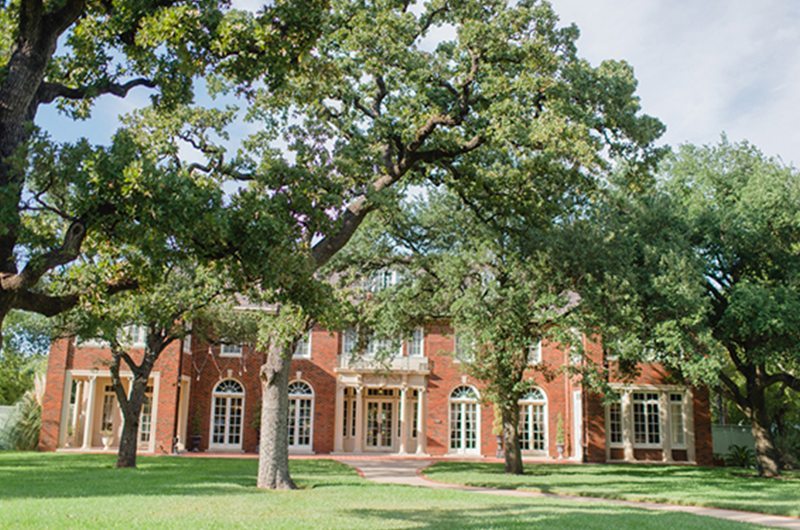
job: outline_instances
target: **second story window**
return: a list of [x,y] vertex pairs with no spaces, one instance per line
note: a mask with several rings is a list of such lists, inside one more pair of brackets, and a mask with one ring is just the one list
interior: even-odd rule
[[408,355],[411,357],[424,357],[424,331],[421,327],[415,329],[412,333],[412,335],[408,343]]
[[220,357],[241,357],[242,355],[243,349],[241,344],[222,344],[220,348]]
[[462,332],[456,332],[454,340],[455,343],[454,348],[454,356],[456,361],[468,363],[473,361],[475,357],[475,349],[476,345],[475,340],[468,336]]
[[306,334],[296,343],[295,348],[293,355],[294,358],[306,358],[306,359],[311,357],[311,333],[310,331]]
[[378,292],[388,288],[397,284],[398,279],[398,275],[396,271],[385,269],[374,272],[371,274],[367,283],[369,292]]
[[531,366],[535,366],[542,363],[542,341],[540,340],[538,341],[533,341],[529,344],[527,353],[528,363]]
[[127,346],[138,347],[145,347],[146,345],[148,331],[146,326],[140,325],[129,325],[122,328],[119,337],[120,342]]

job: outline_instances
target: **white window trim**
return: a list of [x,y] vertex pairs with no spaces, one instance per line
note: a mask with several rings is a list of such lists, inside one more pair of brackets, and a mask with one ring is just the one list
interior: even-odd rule
[[[412,337],[407,343],[406,347],[407,347],[408,356],[415,358],[425,358],[425,331],[423,327],[416,327],[412,333]],[[414,340],[413,334],[418,332],[421,334],[420,347],[419,354],[411,355],[411,345]]]
[[614,403],[619,404],[620,412],[620,434],[621,440],[618,442],[611,442],[611,431],[610,427],[611,423],[610,416],[610,412],[611,404],[605,405],[605,419],[606,443],[609,448],[624,448],[625,442],[625,426],[624,428],[625,421],[621,398]]
[[[528,366],[537,366],[542,364],[543,360],[543,352],[542,341],[540,338],[535,345],[531,343],[528,347],[527,355]],[[535,354],[532,356],[532,352]]]
[[[447,415],[448,417],[448,437],[447,439],[448,455],[458,456],[465,455],[480,455],[482,440],[481,419],[482,413],[480,399],[480,394],[477,388],[473,385],[462,383],[453,387],[448,395]],[[452,428],[452,420],[451,405],[454,404],[470,404],[474,403],[476,406],[476,447],[473,449],[452,449],[452,442],[451,438]],[[475,399],[452,398],[452,392],[463,386],[470,387],[476,395]]]
[[535,400],[523,399],[518,402],[519,407],[525,407],[531,405],[543,404],[543,424],[544,446],[542,450],[533,449],[521,450],[522,454],[527,455],[549,455],[549,401],[546,392],[540,387],[535,387],[530,390],[538,390],[543,395],[543,400]]
[[289,382],[289,385],[298,382],[303,383],[309,387],[311,391],[311,395],[295,395],[289,394],[289,400],[296,399],[310,399],[311,402],[309,420],[310,420],[309,441],[309,445],[293,445],[291,440],[288,441],[289,454],[313,454],[315,418],[315,399],[316,393],[313,386],[308,381],[301,379],[295,379]]
[[[208,445],[209,449],[231,450],[241,450],[243,446],[246,421],[246,388],[241,380],[231,377],[224,377],[215,383],[212,388],[210,408],[210,417],[208,433]],[[240,428],[239,444],[218,443],[214,443],[213,439],[214,435],[214,411],[215,400],[217,396],[229,398],[234,397],[241,397],[242,401],[242,422]],[[228,380],[232,380],[236,382],[242,387],[242,394],[217,394],[216,389],[220,383]]]
[[[688,449],[688,445],[687,441],[689,436],[687,425],[688,425],[688,403],[690,396],[688,391],[681,392],[671,391],[667,391],[667,401],[669,408],[667,412],[669,419],[670,432],[669,433],[671,449],[684,450]],[[676,443],[672,437],[672,423],[673,419],[672,412],[672,405],[671,396],[674,394],[679,394],[682,396],[681,405],[681,415],[683,430],[683,443]]]
[[[633,447],[637,449],[664,449],[664,431],[666,427],[663,421],[662,402],[661,396],[665,392],[658,392],[650,390],[643,390],[635,389],[631,391],[631,434]],[[657,393],[656,403],[658,407],[658,412],[656,415],[658,419],[659,433],[659,443],[645,442],[636,442],[635,406],[637,402],[634,398],[634,393],[645,393],[643,394],[653,393]],[[650,433],[646,415],[645,415],[646,437],[649,437]],[[639,403],[644,403],[646,412],[646,405],[650,400],[646,399]]]
[[[228,358],[239,358],[243,356],[243,345],[239,344],[224,343],[220,345],[219,352],[219,357]],[[225,352],[225,346],[230,347],[238,347],[238,352]]]
[[[311,330],[309,330],[306,335],[305,340],[305,351],[298,354],[298,349],[297,347],[293,353],[292,359],[311,359],[312,353],[312,340],[313,334]],[[302,341],[296,346],[300,346],[304,343]]]

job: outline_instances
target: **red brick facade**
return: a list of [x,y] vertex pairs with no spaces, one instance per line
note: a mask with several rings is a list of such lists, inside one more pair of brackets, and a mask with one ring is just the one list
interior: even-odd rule
[[[466,375],[463,365],[453,357],[454,334],[446,323],[432,323],[424,329],[423,357],[409,359],[407,344],[395,365],[383,366],[349,364],[343,352],[343,334],[317,328],[310,334],[310,357],[293,359],[291,379],[305,382],[313,393],[296,404],[298,418],[308,409],[311,437],[305,451],[315,453],[387,451],[440,455],[452,453],[453,390],[469,384],[482,396],[483,384]],[[711,464],[711,433],[707,390],[677,385],[660,365],[644,365],[637,376],[623,381],[615,375],[612,362],[610,380],[623,394],[619,427],[626,441],[609,444],[609,417],[602,397],[583,388],[579,377],[561,369],[570,362],[570,353],[554,344],[543,344],[542,363],[527,375],[535,380],[547,400],[537,427],[543,431],[543,449],[530,455],[540,458],[557,458],[557,418],[563,421],[564,440],[563,457],[579,461],[600,462],[622,460],[651,461],[691,461],[701,464]],[[141,444],[144,452],[168,453],[176,440],[180,448],[211,451],[215,413],[220,437],[235,442],[229,449],[252,453],[257,449],[261,385],[258,373],[264,356],[245,347],[240,355],[221,355],[220,347],[197,343],[190,348],[177,343],[164,352],[155,367],[151,381],[154,387],[151,442]],[[53,343],[49,360],[40,446],[45,451],[59,448],[98,449],[100,424],[110,421],[101,396],[108,374],[108,352],[102,348],[78,347],[66,339]],[[493,427],[493,407],[479,399],[471,410],[477,410],[476,447],[465,446],[466,453],[494,456],[498,449]],[[641,405],[629,402],[643,393],[663,401],[648,421],[661,421],[654,435],[662,445],[678,439],[679,445],[670,449],[635,442],[642,427]],[[219,382],[234,379],[242,388],[230,403],[214,393]],[[585,347],[587,359],[602,365],[600,348],[591,342]],[[376,445],[376,437],[381,437],[389,446]],[[114,420],[114,428],[119,430],[119,419]]]

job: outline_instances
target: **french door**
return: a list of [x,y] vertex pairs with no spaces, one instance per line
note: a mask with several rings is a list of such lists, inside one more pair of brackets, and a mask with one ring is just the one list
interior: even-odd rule
[[478,451],[477,443],[478,429],[478,404],[473,402],[451,402],[450,407],[450,448],[451,452],[460,453],[474,453]]
[[367,401],[367,406],[366,447],[370,449],[383,450],[391,450],[394,442],[393,436],[394,402],[382,400],[380,401]]

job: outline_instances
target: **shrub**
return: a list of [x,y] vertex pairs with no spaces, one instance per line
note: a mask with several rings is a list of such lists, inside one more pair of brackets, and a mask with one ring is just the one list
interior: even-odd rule
[[731,445],[727,454],[725,457],[725,462],[727,466],[734,467],[751,468],[755,467],[755,455],[753,450],[749,447],[742,445]]
[[8,444],[12,449],[19,450],[32,450],[37,449],[41,424],[41,405],[34,392],[27,392],[18,403],[16,412],[14,416],[10,421],[10,426],[8,430],[7,437]]

